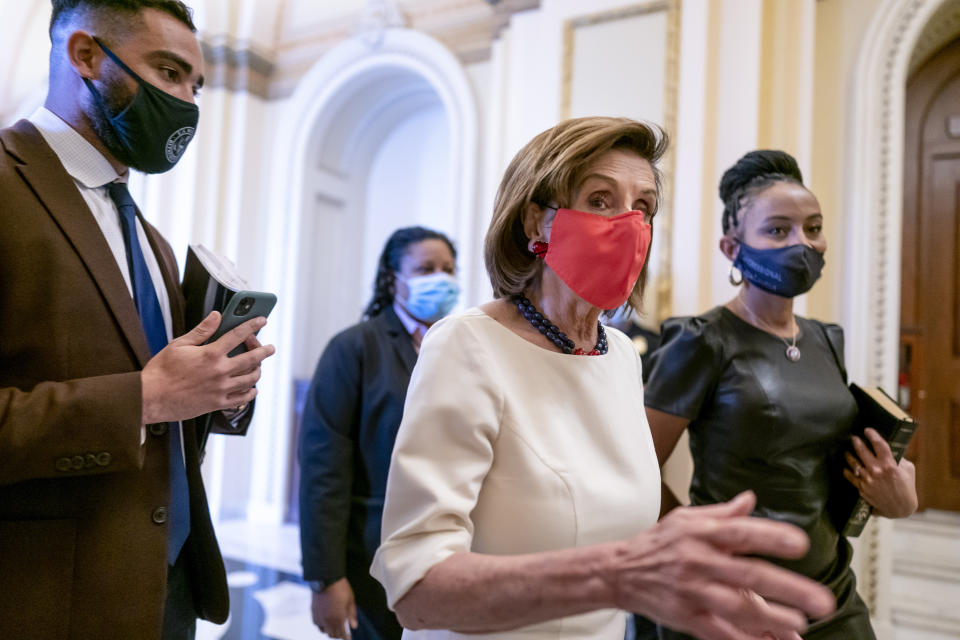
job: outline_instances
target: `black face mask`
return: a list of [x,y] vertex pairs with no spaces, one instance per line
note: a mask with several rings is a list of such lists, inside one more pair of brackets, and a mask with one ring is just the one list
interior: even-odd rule
[[187,145],[194,136],[199,117],[199,110],[196,105],[179,99],[155,87],[138,76],[98,39],[93,38],[112,61],[137,81],[139,87],[132,101],[115,115],[109,111],[102,95],[86,77],[84,81],[96,100],[99,107],[107,116],[109,125],[130,166],[145,173],[162,173],[173,167],[182,156]]
[[807,292],[819,278],[825,262],[822,253],[804,244],[798,244],[780,248],[759,250],[740,242],[740,250],[733,264],[751,284],[765,291],[783,297],[790,298]]

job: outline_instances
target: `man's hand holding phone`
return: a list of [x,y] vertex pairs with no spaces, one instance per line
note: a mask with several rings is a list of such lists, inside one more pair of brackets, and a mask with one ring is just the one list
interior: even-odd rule
[[[277,299],[274,294],[263,292],[242,290],[235,293],[224,308],[219,326],[212,336],[208,338],[208,342],[214,342],[222,336],[250,319],[258,317],[267,317],[275,304]],[[231,357],[246,351],[245,343],[228,352]]]
[[[238,407],[252,401],[257,395],[256,384],[260,377],[262,361],[275,353],[273,345],[261,345],[255,335],[267,322],[264,316],[253,317],[230,329],[209,343],[221,325],[221,314],[213,311],[199,324],[190,331],[171,342],[148,362],[141,373],[142,393],[142,424],[148,424],[189,419],[213,411]],[[242,345],[248,350],[233,357],[228,355]]]

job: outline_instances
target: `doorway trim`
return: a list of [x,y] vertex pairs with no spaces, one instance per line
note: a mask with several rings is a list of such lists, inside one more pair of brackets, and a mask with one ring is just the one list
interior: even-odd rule
[[916,41],[928,20],[945,0],[886,0],[876,14],[865,36],[852,77],[853,94],[848,106],[846,211],[844,301],[841,315],[848,332],[847,366],[853,377],[891,389],[896,386],[899,331],[900,265],[902,220],[904,108],[908,67]]
[[272,320],[276,354],[265,368],[260,387],[271,390],[261,429],[253,430],[253,459],[247,519],[252,522],[281,524],[287,501],[289,451],[297,445],[289,440],[293,399],[292,390],[298,281],[298,272],[301,218],[314,189],[308,184],[312,160],[319,156],[325,122],[343,103],[341,92],[372,75],[398,69],[421,78],[438,94],[450,127],[451,199],[455,206],[453,234],[458,243],[464,299],[472,301],[478,255],[475,235],[479,124],[476,102],[463,66],[448,49],[427,34],[403,28],[389,28],[377,33],[375,39],[362,32],[337,45],[318,60],[303,78],[287,104],[278,111],[276,158],[271,175],[272,192],[279,195],[269,204],[271,222],[266,230],[263,266],[266,284],[279,298]]
[[[876,12],[866,32],[851,77],[852,94],[847,106],[846,163],[846,217],[842,320],[847,333],[846,362],[851,379],[896,390],[899,352],[902,212],[906,83],[911,57],[921,32],[945,0],[885,0]],[[870,608],[879,638],[892,636],[890,596],[893,566],[893,522],[875,518],[858,543],[859,589]]]

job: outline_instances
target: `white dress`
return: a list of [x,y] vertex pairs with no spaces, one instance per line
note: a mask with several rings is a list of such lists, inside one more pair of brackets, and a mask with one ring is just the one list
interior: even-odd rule
[[[653,525],[659,516],[660,472],[644,410],[640,359],[630,340],[619,331],[607,329],[609,352],[600,356],[573,356],[547,350],[524,340],[477,308],[439,322],[426,334],[412,377],[389,472],[380,546],[370,572],[384,585],[391,607],[433,566],[458,551],[506,555],[577,547],[627,538]],[[493,634],[461,634],[444,630],[404,631],[404,640],[471,638],[534,640],[581,639],[623,640],[626,614],[613,610],[601,610]]]

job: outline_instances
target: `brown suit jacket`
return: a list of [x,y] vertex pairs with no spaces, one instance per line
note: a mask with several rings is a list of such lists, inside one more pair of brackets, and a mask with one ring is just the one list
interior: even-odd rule
[[[0,638],[159,639],[166,585],[168,528],[164,516],[169,497],[167,425],[150,425],[142,442],[140,373],[150,354],[133,301],[99,227],[73,181],[34,126],[24,120],[0,132]],[[191,499],[191,533],[184,549],[200,616],[220,623],[227,618],[228,598],[223,563],[212,528],[199,467],[195,429],[190,421],[184,423],[184,446]],[[156,229],[143,222],[164,274],[176,336],[184,333],[183,304],[173,252]]]

